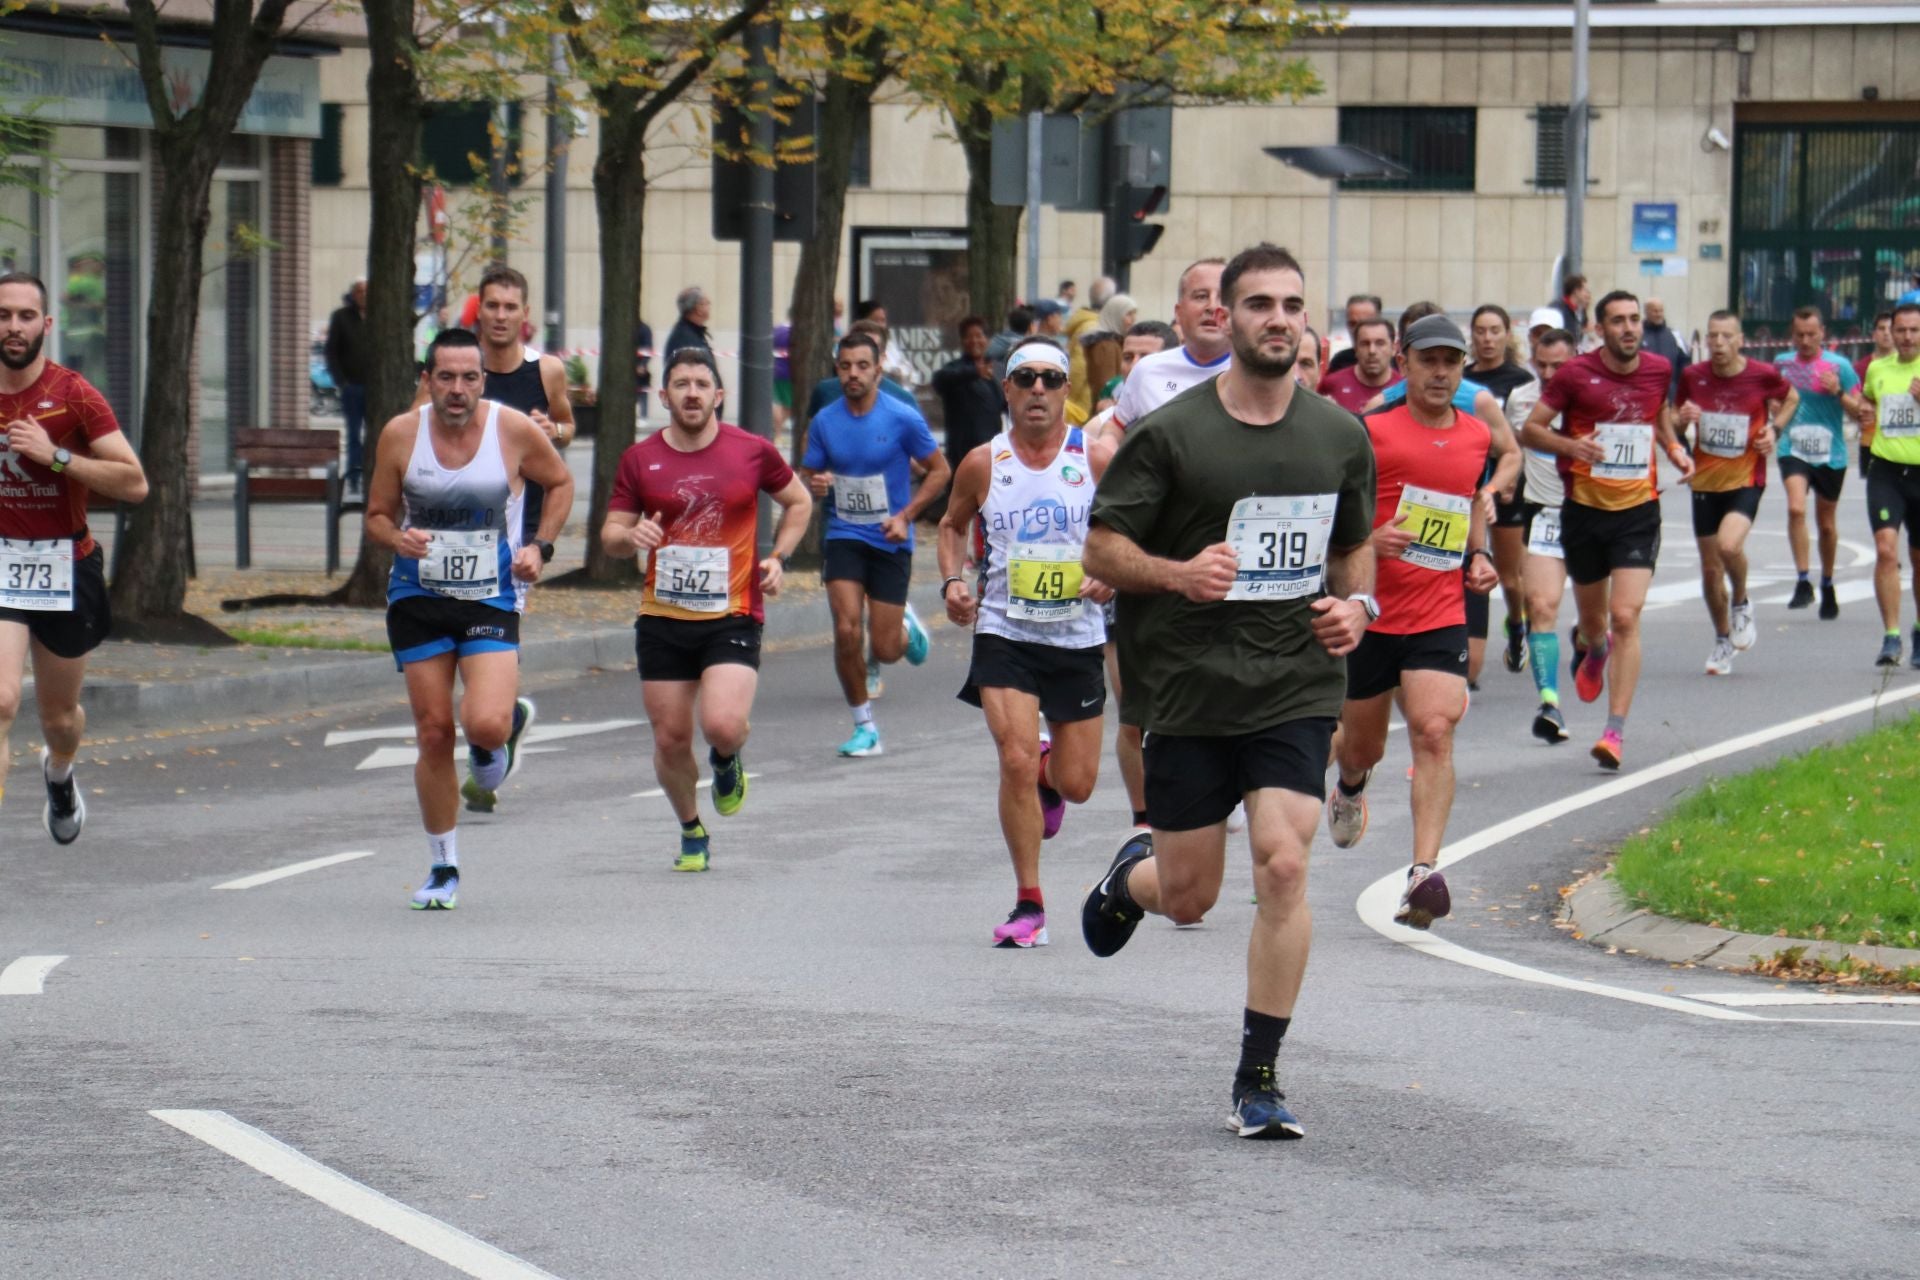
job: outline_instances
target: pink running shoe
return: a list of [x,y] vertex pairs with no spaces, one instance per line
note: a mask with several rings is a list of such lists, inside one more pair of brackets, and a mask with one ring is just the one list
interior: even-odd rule
[[1016,905],[1005,922],[994,930],[994,946],[1002,948],[1026,948],[1048,945],[1049,941],[1043,909],[1032,903],[1024,901]]
[[1591,754],[1602,768],[1611,771],[1616,771],[1621,767],[1624,749],[1622,736],[1617,732],[1608,728],[1592,748]]

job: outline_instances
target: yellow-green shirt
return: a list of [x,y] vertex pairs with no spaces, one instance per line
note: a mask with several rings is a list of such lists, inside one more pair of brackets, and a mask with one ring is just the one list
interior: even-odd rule
[[1869,365],[1863,386],[1876,407],[1876,426],[1871,449],[1872,455],[1900,465],[1920,465],[1920,405],[1912,394],[1912,383],[1920,374],[1920,357],[1904,364],[1892,356],[1880,358]]

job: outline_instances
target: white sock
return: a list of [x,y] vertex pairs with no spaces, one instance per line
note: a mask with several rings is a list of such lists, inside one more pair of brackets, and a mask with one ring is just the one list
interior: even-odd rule
[[870,726],[874,725],[874,720],[871,703],[864,703],[852,708],[853,719],[856,727]]
[[438,835],[428,833],[427,840],[432,861],[436,864],[443,864],[458,867],[458,862],[456,838],[457,828]]
[[73,776],[74,760],[69,758],[62,762],[55,756],[49,754],[44,765],[44,770],[47,780],[57,783],[66,782]]

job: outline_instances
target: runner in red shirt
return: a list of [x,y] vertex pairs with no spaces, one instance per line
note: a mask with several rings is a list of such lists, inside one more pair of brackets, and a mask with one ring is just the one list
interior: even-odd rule
[[[698,347],[678,350],[668,362],[662,399],[671,417],[663,431],[628,448],[621,460],[600,540],[609,556],[648,556],[635,639],[643,702],[653,730],[655,771],[682,827],[676,871],[707,871],[710,843],[696,801],[697,764],[692,751],[696,703],[713,770],[713,800],[721,815],[735,814],[746,797],[747,779],[741,757],[757,682],[765,596],[778,595],[786,560],[805,533],[812,504],[805,485],[770,442],[719,421],[721,389],[709,352]],[[768,492],[783,509],[769,556],[757,560],[759,495]]]
[[[29,652],[33,663],[36,699],[45,743],[40,757],[47,796],[42,822],[57,844],[72,844],[85,824],[85,802],[72,774],[86,721],[79,699],[88,654],[111,630],[102,552],[87,529],[88,492],[135,504],[146,497],[147,484],[141,464],[104,397],[77,373],[47,360],[42,345],[53,324],[45,285],[31,274],[12,272],[0,276],[0,421],[6,422],[6,451],[0,454],[0,707],[18,708]],[[13,716],[0,719],[0,792],[10,757],[5,741]]]
[[1352,332],[1354,363],[1335,372],[1330,372],[1321,377],[1318,392],[1357,416],[1375,396],[1401,380],[1393,365],[1394,333],[1392,322],[1379,317],[1359,321]]
[[1744,547],[1765,489],[1768,461],[1779,433],[1784,432],[1798,405],[1798,396],[1774,364],[1750,360],[1741,354],[1743,335],[1740,319],[1730,311],[1715,311],[1707,322],[1710,360],[1687,366],[1680,381],[1677,418],[1683,429],[1691,428],[1695,471],[1691,484],[1694,533],[1700,554],[1704,598],[1717,639],[1704,667],[1708,675],[1731,674],[1733,653],[1751,649],[1758,639],[1747,591],[1748,561]]
[[1591,753],[1604,769],[1618,770],[1623,756],[1623,733],[1642,663],[1639,623],[1658,554],[1661,530],[1655,448],[1664,448],[1685,480],[1693,475],[1693,460],[1676,441],[1668,395],[1672,367],[1664,357],[1641,351],[1643,324],[1638,298],[1622,290],[1603,296],[1595,310],[1604,345],[1563,365],[1545,389],[1522,430],[1525,446],[1555,455],[1566,486],[1561,543],[1567,572],[1574,582],[1579,619],[1574,652],[1576,689],[1582,701],[1593,702],[1610,682],[1608,725]]
[[1435,866],[1454,794],[1452,738],[1467,703],[1468,635],[1461,576],[1464,563],[1468,589],[1484,594],[1499,583],[1488,544],[1487,504],[1474,499],[1488,464],[1492,437],[1486,423],[1453,407],[1469,348],[1465,337],[1449,317],[1433,314],[1409,325],[1402,340],[1408,394],[1403,405],[1375,410],[1363,419],[1374,451],[1377,481],[1374,533],[1378,614],[1347,663],[1347,688],[1336,755],[1339,779],[1326,798],[1328,825],[1335,845],[1346,849],[1358,842],[1367,827],[1366,784],[1384,754],[1395,691],[1402,693],[1415,765],[1412,784],[1413,862],[1396,921],[1422,930],[1451,909],[1445,882]]

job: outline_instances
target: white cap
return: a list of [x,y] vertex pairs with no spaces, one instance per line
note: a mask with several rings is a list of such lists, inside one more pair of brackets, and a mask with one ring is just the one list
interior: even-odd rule
[[1069,372],[1069,364],[1067,354],[1057,346],[1050,342],[1041,341],[1024,344],[1011,353],[1006,363],[1006,372],[1010,375],[1017,369],[1026,365],[1044,365],[1062,372]]
[[1558,310],[1550,305],[1534,309],[1529,319],[1528,332],[1540,327],[1559,328],[1564,324],[1564,318]]

